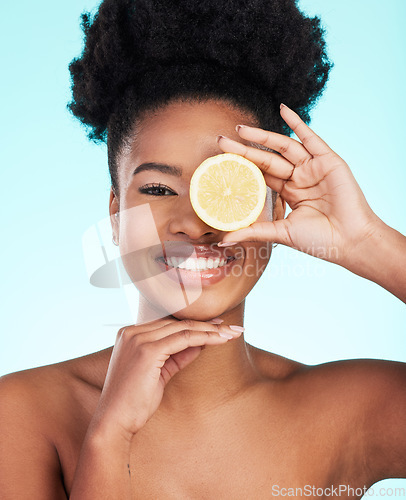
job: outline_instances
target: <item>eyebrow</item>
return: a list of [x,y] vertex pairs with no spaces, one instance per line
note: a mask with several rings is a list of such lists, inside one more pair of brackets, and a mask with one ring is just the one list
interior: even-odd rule
[[180,167],[176,166],[159,163],[153,162],[147,162],[137,166],[133,172],[133,176],[143,171],[158,171],[162,173],[172,175],[178,177],[182,177],[182,170]]

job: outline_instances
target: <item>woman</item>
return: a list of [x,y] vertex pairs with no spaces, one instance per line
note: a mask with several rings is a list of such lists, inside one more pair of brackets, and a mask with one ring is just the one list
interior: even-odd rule
[[[273,496],[305,496],[305,487],[321,488],[324,496],[330,496],[327,488],[349,485],[346,498],[359,498],[366,487],[385,477],[405,477],[405,364],[365,359],[310,367],[249,346],[242,335],[245,298],[263,272],[271,255],[271,242],[281,243],[340,265],[382,286],[405,301],[405,237],[382,222],[371,210],[345,162],[308,128],[293,108],[307,120],[309,106],[322,91],[329,69],[318,21],[304,18],[291,2],[260,3],[224,12],[211,3],[175,5],[104,1],[93,24],[85,17],[86,44],[83,56],[71,65],[74,98],[70,109],[91,129],[91,137],[108,141],[112,187],[110,198],[113,236],[120,249],[127,272],[141,292],[138,323],[119,330],[114,348],[77,359],[2,379],[1,425],[7,432],[2,440],[1,488],[3,498],[269,498]],[[225,235],[202,222],[192,209],[188,195],[189,178],[204,159],[224,151],[236,152],[252,160],[263,170],[269,190],[266,206],[257,222],[249,228]],[[220,254],[229,260],[216,276],[199,272],[201,290],[188,305],[168,315],[161,314],[181,303],[175,287],[163,293],[156,272],[174,242],[177,250],[193,247],[192,257]],[[196,290],[195,277],[178,271],[187,282],[186,291]],[[145,223],[145,204],[153,217],[154,227]],[[147,272],[148,283],[139,282],[138,268]],[[160,253],[153,237],[156,231],[162,244]],[[288,137],[289,128],[294,130],[300,142]],[[286,202],[293,212],[284,220]],[[240,273],[225,272],[239,265]]]

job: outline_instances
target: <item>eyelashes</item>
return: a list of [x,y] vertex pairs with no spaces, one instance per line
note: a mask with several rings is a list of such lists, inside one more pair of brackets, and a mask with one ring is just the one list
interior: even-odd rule
[[[172,196],[177,194],[173,191],[167,186],[160,183],[153,183],[142,186],[138,190],[140,193],[155,196]],[[168,193],[170,194],[165,194]]]

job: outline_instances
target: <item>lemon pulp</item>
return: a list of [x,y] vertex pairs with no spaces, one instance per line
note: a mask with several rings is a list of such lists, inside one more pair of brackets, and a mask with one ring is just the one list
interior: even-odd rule
[[190,197],[193,209],[204,222],[217,229],[225,231],[231,231],[249,226],[257,219],[263,209],[266,197],[266,184],[262,172],[254,163],[239,155],[231,153],[224,153],[208,158],[202,162],[193,174],[190,185]]

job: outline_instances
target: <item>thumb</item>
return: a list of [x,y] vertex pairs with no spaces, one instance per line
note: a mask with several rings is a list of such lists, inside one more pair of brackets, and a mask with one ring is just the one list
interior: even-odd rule
[[229,232],[217,246],[226,246],[225,243],[235,243],[243,241],[268,241],[276,243],[280,243],[285,245],[290,246],[290,241],[286,219],[283,219],[272,222],[256,222],[245,228],[238,230]]
[[176,353],[171,355],[171,356],[176,362],[180,370],[184,368],[195,360],[199,355],[202,350],[205,346],[191,346],[181,351]]

